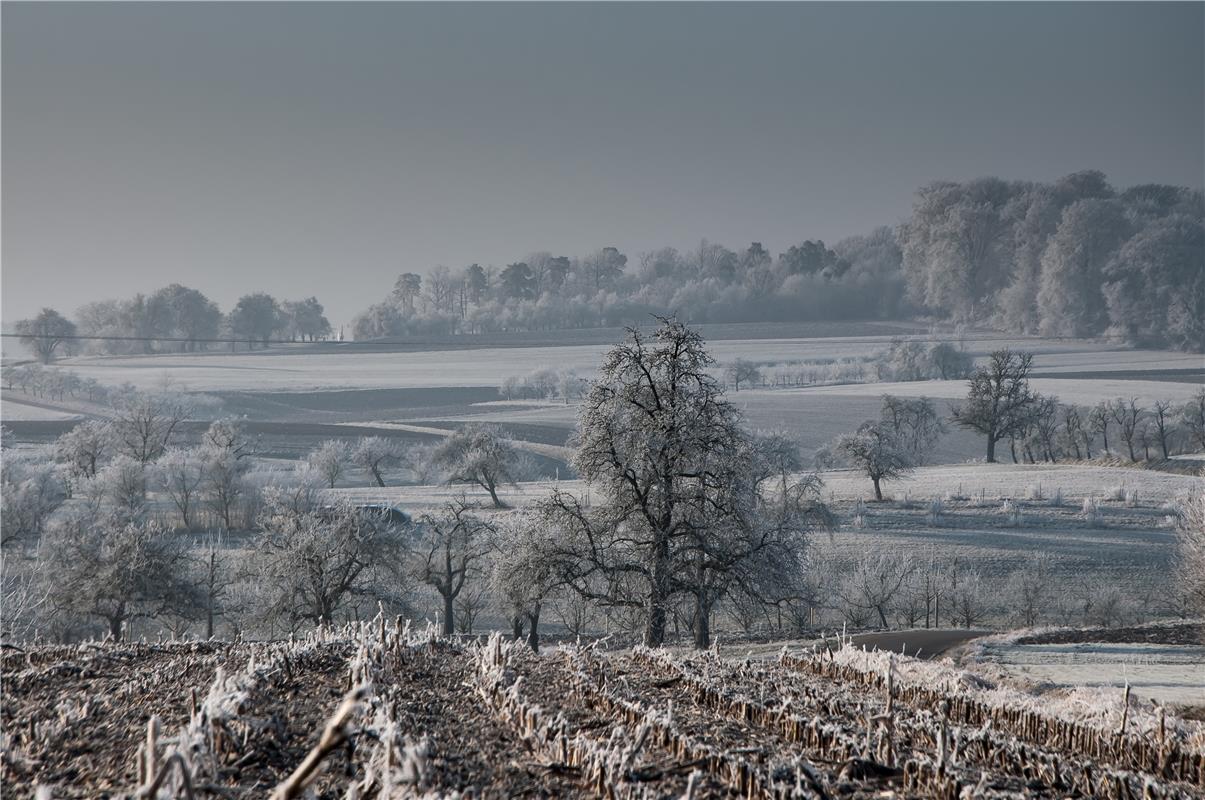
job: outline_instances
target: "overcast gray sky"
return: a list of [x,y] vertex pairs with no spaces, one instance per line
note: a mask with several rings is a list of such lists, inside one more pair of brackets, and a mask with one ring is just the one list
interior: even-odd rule
[[775,254],[806,238],[835,239],[902,219],[918,184],[986,175],[1043,180],[1090,167],[1104,170],[1116,185],[1162,182],[1201,187],[1205,176],[1205,4],[451,4],[3,3],[3,313],[6,324],[47,304],[71,313],[82,303],[181,282],[205,291],[227,310],[239,294],[261,289],[289,298],[316,294],[336,325],[386,294],[398,272],[514,261],[539,248],[574,255],[613,244],[632,255],[659,246],[692,247],[703,236],[735,248],[759,239]]

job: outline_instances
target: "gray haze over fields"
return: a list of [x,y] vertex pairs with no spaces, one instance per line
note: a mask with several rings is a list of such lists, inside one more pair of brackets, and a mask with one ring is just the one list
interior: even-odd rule
[[388,290],[399,272],[519,259],[536,248],[576,254],[611,244],[630,254],[669,244],[690,248],[703,236],[739,248],[756,238],[774,253],[810,237],[831,241],[904,217],[916,187],[936,178],[963,180],[985,174],[1044,181],[1087,167],[1104,171],[1116,186],[1154,181],[1200,188],[1205,180],[1205,5],[1194,3],[729,5],[369,4],[3,4],[3,314],[6,323],[52,304],[68,313],[88,300],[128,295],[178,281],[200,289],[226,308],[249,290],[319,296],[336,326]]

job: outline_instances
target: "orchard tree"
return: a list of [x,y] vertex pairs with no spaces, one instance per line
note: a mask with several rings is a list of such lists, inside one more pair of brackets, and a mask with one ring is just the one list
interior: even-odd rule
[[113,447],[113,431],[110,423],[97,420],[86,420],[60,436],[55,443],[55,453],[57,460],[66,464],[68,471],[73,478],[86,479],[94,477]]
[[1170,401],[1164,400],[1158,400],[1153,403],[1152,426],[1152,434],[1155,441],[1159,446],[1164,460],[1169,459],[1169,442],[1174,429],[1175,422],[1173,417],[1174,407]]
[[231,419],[219,419],[211,423],[201,438],[201,447],[211,451],[218,451],[228,454],[238,461],[247,458],[251,452],[251,448],[241,424]]
[[496,530],[492,546],[492,566],[490,581],[495,596],[499,599],[517,631],[525,621],[528,633],[527,643],[534,652],[539,650],[539,622],[544,603],[561,582],[556,566],[556,559],[549,554],[550,546],[557,541],[559,532],[545,527],[549,520],[538,513],[530,514],[516,513]]
[[863,472],[872,482],[876,500],[883,500],[880,482],[901,477],[912,470],[912,463],[900,446],[892,431],[882,423],[866,422],[859,427],[856,433],[843,435],[837,439],[834,450],[853,467]]
[[738,358],[725,369],[725,375],[735,391],[739,391],[741,384],[755,385],[762,380],[761,372],[756,364],[750,361]]
[[37,316],[31,319],[20,320],[15,323],[14,329],[22,343],[31,347],[38,358],[44,365],[54,360],[56,350],[65,342],[73,338],[76,332],[76,325],[52,308],[43,308]]
[[1113,420],[1118,426],[1122,438],[1126,443],[1131,462],[1137,462],[1134,446],[1135,437],[1144,416],[1144,411],[1138,404],[1136,398],[1132,398],[1127,401],[1122,398],[1116,398],[1110,406],[1110,414]]
[[520,474],[521,460],[517,451],[496,426],[469,424],[449,436],[434,449],[430,460],[433,468],[443,473],[447,483],[468,483],[475,484],[488,491],[495,508],[505,508],[506,504],[498,497],[497,490],[501,485],[515,485]]
[[777,479],[777,466],[757,466],[757,449],[742,429],[739,413],[723,397],[721,386],[710,373],[714,363],[697,332],[669,317],[650,338],[635,329],[605,356],[598,376],[582,403],[574,468],[607,502],[597,508],[568,493],[558,491],[538,508],[550,533],[547,545],[561,580],[576,593],[606,606],[628,609],[643,616],[645,643],[655,647],[665,640],[667,617],[676,597],[684,596],[692,602],[696,646],[709,640],[708,618],[719,597],[757,590],[755,565],[772,560],[769,551],[797,555],[806,519],[799,502],[768,502],[761,497],[762,480]]
[[421,521],[419,540],[416,545],[417,577],[419,581],[432,587],[443,598],[444,607],[442,633],[447,636],[454,634],[455,602],[470,577],[479,578],[480,564],[490,551],[490,539],[493,529],[491,525],[470,512],[467,504],[463,499],[447,504],[441,513],[425,515]]
[[395,440],[378,436],[361,438],[351,452],[351,462],[370,474],[376,483],[378,487],[385,487],[382,470],[402,463],[404,456],[404,452],[400,444]]
[[74,515],[53,530],[47,570],[50,587],[50,602],[55,611],[64,615],[96,619],[104,623],[112,641],[122,641],[131,622],[143,618],[162,618],[169,614],[188,617],[197,615],[201,604],[199,594],[189,575],[189,549],[187,540],[172,534],[154,522],[128,521],[106,516]]
[[1028,378],[1032,365],[1032,354],[1004,349],[992,353],[986,366],[978,368],[970,381],[967,401],[952,409],[952,419],[959,426],[984,434],[987,438],[986,461],[994,464],[997,441],[1018,434],[1036,401],[1035,396],[1030,390]]
[[117,450],[144,465],[154,462],[170,447],[177,432],[192,410],[192,403],[185,396],[168,392],[150,393],[133,391],[119,395],[114,402],[115,416],[112,423],[113,437]]
[[905,398],[883,394],[879,421],[891,434],[910,462],[916,466],[923,465],[937,442],[946,431],[933,401],[927,397]]
[[199,502],[203,480],[202,463],[196,451],[174,448],[169,450],[154,464],[154,472],[158,486],[169,498],[180,514],[182,527],[191,530],[196,509]]
[[356,507],[344,498],[324,505],[313,487],[303,482],[295,486],[271,486],[264,490],[264,505],[251,561],[253,580],[266,591],[265,604],[259,611],[269,625],[295,631],[301,624],[333,624],[360,604],[387,602],[397,608],[405,589],[405,560],[407,553],[407,530],[382,513]]
[[333,489],[346,472],[351,459],[351,450],[348,444],[342,440],[332,439],[324,442],[307,456],[307,463],[310,469],[323,478],[329,488]]

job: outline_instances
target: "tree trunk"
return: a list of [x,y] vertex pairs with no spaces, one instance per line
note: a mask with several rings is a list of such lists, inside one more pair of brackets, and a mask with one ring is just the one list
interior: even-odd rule
[[109,631],[112,642],[119,643],[123,640],[123,619],[120,617],[109,617]]
[[533,652],[539,652],[539,637],[538,628],[540,613],[540,606],[537,604],[534,609],[526,614],[529,626],[527,641]]
[[996,445],[996,438],[989,434],[987,441],[987,448],[986,459],[987,463],[996,463],[995,451]]
[[696,649],[705,650],[710,646],[710,604],[701,597],[696,596],[696,609],[694,629],[694,645]]
[[879,615],[881,623],[884,630],[889,629],[889,625],[887,620],[882,605],[875,607]]
[[383,480],[378,468],[374,467],[370,470],[378,486],[379,487],[383,488],[386,486]]
[[880,484],[880,478],[874,476],[872,479],[875,496],[875,500],[882,501],[883,499]]
[[443,595],[444,601],[444,610],[443,635],[450,636],[454,634],[454,597],[450,591]]
[[496,493],[495,487],[493,483],[488,482],[484,485],[490,495],[495,508],[506,508],[505,504],[501,501]]
[[1127,445],[1131,462],[1135,462],[1137,461],[1133,446],[1132,439],[1127,439]]
[[669,577],[669,543],[664,532],[658,534],[658,541],[654,544],[652,577],[649,595],[648,614],[644,636],[644,645],[650,647],[660,647],[664,642],[666,627],[666,587]]
[[513,639],[517,641],[523,637],[524,627],[522,616],[516,614],[511,620]]
[[1167,439],[1166,435],[1160,435],[1160,444],[1163,457],[1164,460],[1168,460],[1169,456],[1167,444]]
[[1018,463],[1015,440],[1014,438],[1010,437],[1009,442],[1010,453],[1013,465]]

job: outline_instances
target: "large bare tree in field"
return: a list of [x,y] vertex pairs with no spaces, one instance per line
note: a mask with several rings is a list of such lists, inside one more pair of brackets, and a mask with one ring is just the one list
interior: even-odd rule
[[1032,367],[1032,354],[1005,349],[992,352],[987,365],[979,368],[971,379],[967,401],[952,409],[952,419],[958,425],[984,434],[987,439],[986,461],[990,463],[996,462],[996,445],[1000,440],[1016,433],[1025,423],[1036,399],[1029,386],[1028,376]]
[[759,590],[752,565],[772,550],[782,550],[780,561],[793,557],[812,497],[807,493],[784,493],[785,502],[764,499],[762,489],[779,483],[779,461],[758,465],[756,448],[741,428],[739,413],[723,398],[722,389],[709,372],[713,362],[698,333],[670,317],[649,337],[635,329],[605,356],[598,378],[583,401],[574,467],[606,499],[598,509],[566,493],[558,492],[540,507],[549,520],[551,558],[558,559],[562,579],[578,593],[603,604],[637,609],[644,618],[644,642],[655,647],[665,640],[668,615],[675,596],[693,600],[695,643],[705,647],[709,639],[708,621],[715,602],[727,592]]

